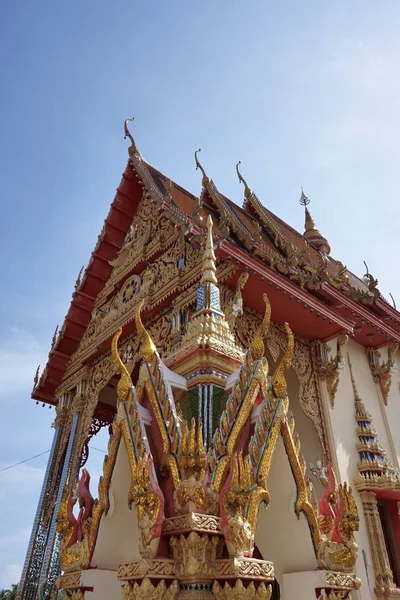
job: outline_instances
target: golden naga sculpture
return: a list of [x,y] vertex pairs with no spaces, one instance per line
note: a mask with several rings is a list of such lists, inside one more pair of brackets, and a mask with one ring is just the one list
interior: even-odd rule
[[272,378],[272,389],[274,394],[276,398],[284,398],[287,393],[287,385],[285,377],[284,372],[290,368],[293,359],[294,349],[294,336],[288,324],[284,322],[284,326],[287,336],[288,340],[288,344],[285,352],[283,357],[280,362]]
[[210,514],[215,514],[218,510],[218,496],[214,489],[206,484],[209,479],[209,475],[207,461],[207,456],[203,441],[202,424],[198,422],[198,425],[193,417],[190,424],[184,423],[182,427],[182,435],[178,451],[178,460],[181,474],[181,478],[174,492],[174,496],[175,508],[178,514],[185,514],[195,512]]
[[142,455],[132,469],[132,484],[129,492],[128,499],[129,504],[134,503],[137,509],[140,534],[139,541],[139,549],[140,553],[143,558],[151,558],[156,555],[164,517],[164,498],[153,471],[153,462],[150,456]]
[[325,534],[318,549],[319,566],[325,569],[348,572],[353,569],[357,559],[358,549],[353,533],[359,529],[359,520],[357,507],[350,487],[348,488],[346,483],[338,487],[336,479],[331,465],[327,465],[327,472],[328,486],[320,501],[320,530]]
[[111,351],[113,363],[114,368],[116,373],[121,375],[120,379],[117,386],[117,390],[119,398],[129,403],[132,399],[132,384],[130,375],[126,367],[120,357],[118,350],[118,342],[120,337],[122,333],[122,326],[117,331],[113,338],[112,342]]
[[221,522],[229,554],[233,557],[240,556],[253,556],[254,540],[259,508],[262,502],[269,503],[269,494],[265,489],[257,485],[251,463],[248,456],[243,456],[242,451],[232,456],[230,471],[221,492],[220,503]]
[[251,355],[254,360],[261,360],[264,356],[265,351],[264,340],[268,332],[271,318],[271,306],[267,294],[263,294],[263,298],[265,305],[265,310],[264,317],[261,323],[251,344],[250,349]]
[[144,326],[141,320],[141,311],[145,300],[141,300],[137,305],[135,309],[135,320],[137,332],[142,343],[141,350],[141,354],[143,358],[146,362],[150,362],[153,358],[157,350],[151,337]]

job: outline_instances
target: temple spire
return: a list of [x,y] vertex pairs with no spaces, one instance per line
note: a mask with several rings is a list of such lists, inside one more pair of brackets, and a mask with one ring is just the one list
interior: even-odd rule
[[213,239],[212,232],[213,224],[212,219],[210,215],[208,215],[207,222],[207,231],[206,244],[205,251],[203,257],[203,271],[201,280],[201,284],[209,283],[217,285],[215,257],[213,246]]
[[202,275],[197,294],[197,303],[196,312],[204,310],[217,312],[218,314],[222,314],[220,303],[220,294],[216,274],[215,253],[214,255],[212,230],[213,224],[212,219],[210,215],[208,215],[207,222],[207,231],[205,248],[203,256],[202,269]]
[[360,476],[369,480],[372,477],[380,476],[392,468],[385,457],[385,450],[379,443],[376,432],[372,425],[372,420],[371,416],[366,409],[360,397],[356,384],[349,353],[348,356],[348,362],[353,390],[355,405],[355,417],[357,424],[356,432],[359,440],[356,445],[359,456],[358,468]]
[[331,249],[327,240],[322,235],[317,228],[313,219],[307,207],[311,200],[307,196],[302,189],[300,198],[299,202],[305,209],[305,230],[303,236],[306,240],[320,252],[325,255],[329,255]]

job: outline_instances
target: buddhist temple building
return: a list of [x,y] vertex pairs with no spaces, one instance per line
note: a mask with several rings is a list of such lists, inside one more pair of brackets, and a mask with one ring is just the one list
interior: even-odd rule
[[[44,371],[36,374],[32,399],[55,407],[54,437],[18,592],[21,600],[51,599],[61,592],[66,600],[279,600],[400,598],[400,391],[399,374],[400,313],[381,296],[377,281],[369,272],[361,279],[347,270],[324,235],[321,215],[315,224],[306,194],[302,191],[298,211],[305,211],[305,232],[297,232],[272,213],[246,182],[243,165],[236,165],[242,199],[229,200],[208,175],[199,150],[192,165],[199,173],[198,196],[190,194],[144,160],[125,122],[125,136],[130,140],[128,163],[86,269],[79,275],[66,319],[54,339]],[[109,429],[109,442],[98,490],[85,467],[91,438],[102,428]]]

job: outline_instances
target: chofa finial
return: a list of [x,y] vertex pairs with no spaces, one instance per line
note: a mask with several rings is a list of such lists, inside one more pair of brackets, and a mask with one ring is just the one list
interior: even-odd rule
[[195,151],[194,156],[195,156],[196,170],[200,169],[202,173],[203,177],[202,178],[202,183],[204,187],[209,181],[209,179],[207,176],[203,167],[199,161],[197,156],[200,151],[201,153],[201,149],[199,149]]
[[131,119],[126,119],[124,123],[124,134],[125,132],[124,139],[128,137],[131,141],[131,145],[128,150],[128,151],[130,155],[137,152],[137,150],[135,142],[128,128],[128,123],[134,121],[134,118],[129,118]]
[[239,170],[239,166],[241,163],[240,159],[236,165],[236,171],[238,176],[239,182],[239,183],[243,183],[245,190],[245,197],[247,198],[251,193],[251,191],[247,183],[243,177]]

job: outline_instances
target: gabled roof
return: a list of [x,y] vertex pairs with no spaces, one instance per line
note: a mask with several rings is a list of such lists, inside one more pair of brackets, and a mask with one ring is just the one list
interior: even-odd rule
[[[129,161],[88,265],[72,296],[71,304],[61,329],[50,351],[46,367],[32,393],[32,398],[55,404],[54,394],[66,371],[69,360],[79,346],[91,318],[97,296],[103,289],[112,269],[110,262],[115,259],[122,246],[143,193],[143,189],[151,196],[160,210],[175,223],[180,224],[189,237],[201,234],[209,213],[216,218],[216,238],[225,243],[220,245],[222,254],[229,255],[229,248],[254,261],[275,272],[291,295],[295,289],[299,298],[307,297],[314,302],[316,309],[330,315],[337,314],[337,325],[351,333],[365,327],[366,322],[374,328],[375,338],[369,345],[382,345],[390,340],[400,341],[400,314],[387,304],[373,285],[369,287],[361,280],[347,271],[339,261],[325,257],[306,242],[303,236],[262,205],[254,193],[245,186],[244,208],[238,206],[221,193],[203,171],[203,190],[198,198],[168,178],[143,160],[132,139]],[[364,338],[356,340],[367,346],[368,335]]]

